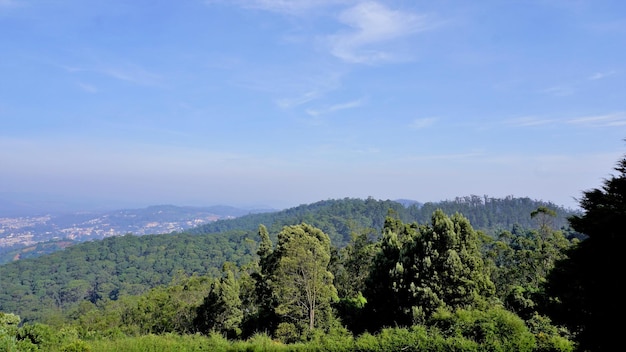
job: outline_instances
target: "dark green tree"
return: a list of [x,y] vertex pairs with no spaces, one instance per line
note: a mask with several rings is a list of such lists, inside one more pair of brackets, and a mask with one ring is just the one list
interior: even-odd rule
[[370,238],[368,233],[354,234],[350,243],[338,251],[338,257],[334,274],[335,278],[335,285],[338,291],[339,297],[355,297],[365,289],[366,281],[374,258],[378,250],[377,246]]
[[265,225],[261,224],[258,228],[258,235],[261,241],[257,252],[259,259],[258,267],[249,275],[254,283],[254,296],[250,303],[256,307],[256,313],[249,316],[245,323],[246,327],[245,335],[250,335],[258,331],[272,332],[276,327],[279,320],[275,312],[275,308],[278,304],[276,298],[272,293],[272,274],[275,269],[275,259],[273,245]]
[[368,330],[375,331],[382,327],[401,326],[411,325],[411,320],[405,309],[407,300],[405,290],[398,292],[397,276],[391,274],[397,273],[397,267],[401,266],[400,257],[402,249],[405,245],[407,240],[417,236],[417,223],[404,224],[400,219],[388,216],[385,221],[382,238],[377,244],[377,251],[371,265],[371,269],[366,281],[366,285],[364,295],[368,302],[365,308],[368,318],[364,320]]
[[615,169],[619,173],[605,180],[602,187],[583,192],[583,196],[579,201],[583,214],[571,217],[570,222],[573,229],[589,236],[569,251],[569,257],[558,262],[548,276],[545,292],[549,302],[545,309],[555,323],[567,325],[575,335],[581,351],[613,351],[623,344],[623,324],[619,322],[625,311],[625,301],[623,297],[622,280],[625,272],[622,258],[626,242],[624,223],[626,216],[626,158],[622,158]]
[[369,275],[373,261],[379,248],[370,238],[371,233],[368,230],[360,234],[353,234],[351,242],[346,246],[333,252],[331,259],[332,272],[335,277],[335,286],[337,289],[340,300],[334,306],[342,323],[350,330],[356,334],[363,332],[365,327],[364,307],[367,301],[362,294],[366,288],[366,281]]
[[209,294],[204,300],[203,304],[198,308],[195,322],[198,330],[204,333],[217,332],[223,333],[230,338],[237,338],[241,333],[241,324],[243,320],[243,313],[241,309],[240,288],[239,283],[235,276],[234,269],[231,263],[224,264],[224,275],[219,281],[214,283]]
[[479,237],[466,218],[458,214],[448,217],[439,209],[432,214],[431,223],[427,225],[405,224],[398,220],[388,219],[381,243],[381,249],[374,262],[366,296],[373,318],[381,327],[395,325],[405,326],[425,322],[440,308],[454,309],[484,307],[488,298],[494,294],[494,286],[489,277],[489,272],[484,264],[479,247]]

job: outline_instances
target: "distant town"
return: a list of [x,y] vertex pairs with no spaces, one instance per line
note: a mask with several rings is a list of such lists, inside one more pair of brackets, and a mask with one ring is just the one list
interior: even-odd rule
[[0,252],[13,248],[25,247],[43,242],[66,239],[78,242],[128,234],[138,235],[157,234],[177,232],[221,219],[233,218],[242,215],[243,210],[234,208],[206,208],[163,206],[154,206],[142,209],[122,210],[99,213],[75,213],[67,215],[50,215],[7,217],[0,217]]

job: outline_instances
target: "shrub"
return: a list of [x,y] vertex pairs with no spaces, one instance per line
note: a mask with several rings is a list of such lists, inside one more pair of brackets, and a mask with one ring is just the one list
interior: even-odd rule
[[365,332],[356,338],[354,343],[356,351],[361,352],[369,352],[382,351],[382,350],[377,337],[367,332]]
[[298,341],[300,337],[300,332],[294,324],[284,322],[279,324],[275,332],[275,337],[285,344],[294,343]]
[[90,352],[91,350],[88,344],[85,342],[81,340],[76,340],[66,345],[61,348],[61,352]]
[[522,319],[513,313],[501,308],[496,307],[487,311],[475,310],[466,310],[460,309],[453,313],[446,311],[439,311],[432,316],[431,323],[442,332],[443,336],[447,338],[463,338],[477,343],[481,345],[483,351],[505,352],[512,351],[534,351],[536,344],[535,337],[529,330]]

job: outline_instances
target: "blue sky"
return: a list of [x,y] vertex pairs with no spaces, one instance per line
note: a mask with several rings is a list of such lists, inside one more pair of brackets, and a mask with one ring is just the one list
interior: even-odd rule
[[575,208],[582,191],[602,185],[626,149],[626,2],[595,0],[456,1],[260,0],[157,1],[81,0],[0,0],[0,191],[133,205],[266,205],[279,208],[343,197],[436,201],[469,195],[529,197]]

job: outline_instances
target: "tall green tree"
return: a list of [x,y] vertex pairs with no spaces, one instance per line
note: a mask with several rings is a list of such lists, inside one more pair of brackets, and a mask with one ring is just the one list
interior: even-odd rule
[[246,322],[247,328],[245,333],[248,335],[260,330],[274,331],[278,323],[278,318],[275,312],[275,308],[278,302],[272,293],[272,275],[275,269],[275,260],[273,244],[271,240],[267,228],[262,224],[258,226],[258,235],[260,239],[260,243],[257,253],[259,257],[258,267],[250,275],[254,283],[254,298],[251,303],[256,306],[256,316],[250,316]]
[[328,267],[330,260],[330,238],[319,229],[305,223],[299,225],[285,226],[278,235],[277,246],[264,264],[272,269],[268,273],[272,295],[276,301],[275,312],[280,317],[282,322],[290,323],[302,330],[318,328],[327,328],[332,318],[331,302],[337,299],[337,292],[333,284],[333,276]]
[[224,264],[224,275],[219,281],[214,283],[209,294],[204,300],[203,304],[198,308],[195,322],[199,331],[206,333],[216,331],[224,334],[230,338],[237,338],[241,333],[241,325],[244,315],[241,309],[240,288],[239,283],[235,276],[234,269],[231,263]]
[[375,331],[382,327],[397,326],[406,326],[411,324],[411,320],[406,311],[407,290],[399,290],[397,273],[402,265],[400,260],[401,252],[407,241],[417,236],[418,223],[405,224],[399,219],[389,215],[385,221],[382,238],[377,244],[377,251],[371,265],[371,269],[367,278],[364,295],[368,302],[365,308],[368,318],[364,320],[368,324],[367,329]]
[[370,239],[368,231],[360,234],[353,234],[350,243],[337,251],[334,274],[335,278],[335,284],[340,298],[349,297],[355,297],[364,291],[370,268],[375,257],[378,249],[374,241]]
[[625,271],[622,258],[626,243],[626,233],[624,229],[624,221],[626,217],[626,158],[622,158],[615,168],[618,174],[606,179],[601,187],[586,191],[578,202],[583,210],[583,215],[570,217],[572,229],[589,236],[569,251],[569,257],[558,262],[548,276],[545,291],[549,301],[546,310],[555,322],[568,326],[575,333],[581,351],[612,351],[618,346],[623,346],[623,324],[618,323],[625,312],[625,301],[623,295],[622,281]]

